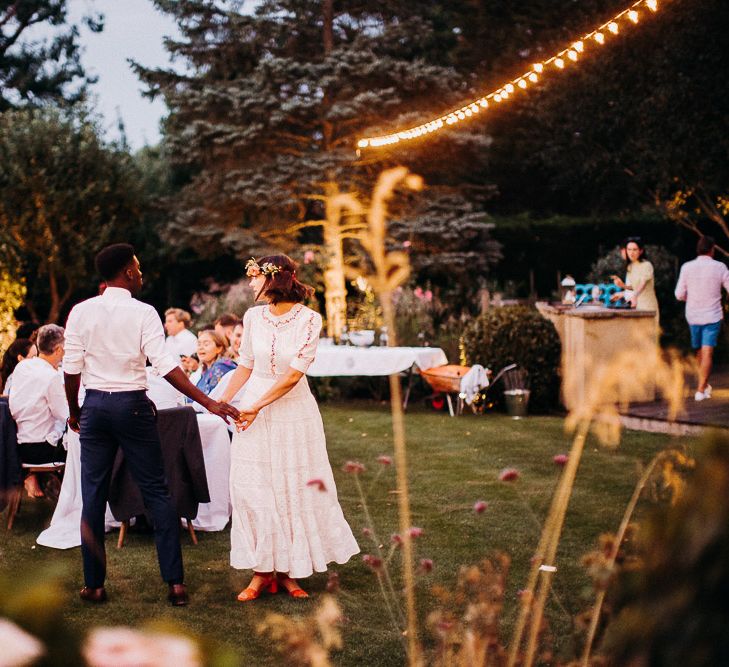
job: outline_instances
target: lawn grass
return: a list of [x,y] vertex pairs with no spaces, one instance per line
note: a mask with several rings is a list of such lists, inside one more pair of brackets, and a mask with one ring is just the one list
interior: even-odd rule
[[[423,619],[436,604],[430,589],[436,584],[452,588],[460,565],[473,564],[499,550],[512,558],[504,617],[504,637],[506,641],[516,608],[517,590],[524,585],[531,557],[561,469],[552,462],[553,455],[569,450],[561,418],[537,416],[516,422],[500,414],[454,418],[414,408],[406,417],[413,522],[425,532],[416,542],[417,558],[431,558],[435,565],[431,574],[420,576],[418,586],[419,611]],[[66,620],[81,631],[96,625],[122,624],[137,625],[153,620],[173,621],[205,638],[231,646],[243,664],[278,665],[282,661],[254,629],[269,611],[287,614],[308,613],[325,587],[327,575],[316,575],[304,583],[314,598],[301,602],[280,595],[244,605],[235,601],[235,594],[245,586],[250,574],[233,570],[228,566],[229,532],[199,534],[200,544],[195,547],[183,536],[185,567],[193,604],[187,608],[173,609],[166,605],[151,536],[130,534],[123,550],[115,549],[116,533],[107,536],[110,603],[99,607],[85,606],[75,595],[82,582],[79,549],[61,551],[35,546],[34,539],[50,516],[47,501],[25,501],[12,533],[2,535],[0,546],[0,578],[61,568]],[[663,436],[626,431],[619,449],[607,450],[588,440],[565,525],[554,583],[557,599],[548,605],[548,617],[557,653],[569,654],[573,641],[573,617],[589,605],[589,582],[579,562],[601,533],[615,530],[638,477],[639,466],[667,445],[678,443]],[[325,404],[322,409],[341,504],[364,553],[372,551],[372,544],[360,533],[365,524],[363,509],[352,478],[340,469],[345,460],[356,459],[368,466],[360,478],[369,493],[367,503],[383,542],[398,530],[394,470],[376,462],[378,454],[393,454],[388,406],[363,403]],[[403,665],[402,643],[383,606],[374,576],[357,556],[348,564],[335,567],[342,583],[338,598],[345,612],[344,649],[335,656],[336,665]],[[499,482],[498,473],[507,466],[519,469],[519,479],[514,483]],[[481,515],[472,511],[475,500],[487,500],[489,508]]]

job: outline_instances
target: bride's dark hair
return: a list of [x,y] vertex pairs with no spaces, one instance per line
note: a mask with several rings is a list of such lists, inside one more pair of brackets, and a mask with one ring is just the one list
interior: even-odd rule
[[313,288],[299,281],[296,276],[297,265],[292,259],[285,255],[272,255],[263,257],[257,260],[258,265],[262,267],[267,263],[276,266],[279,270],[271,276],[267,276],[263,290],[263,294],[270,299],[271,303],[287,302],[302,303],[312,296],[314,292]]

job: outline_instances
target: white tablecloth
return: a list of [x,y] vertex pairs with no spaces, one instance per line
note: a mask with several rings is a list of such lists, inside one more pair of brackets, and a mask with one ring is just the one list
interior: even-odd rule
[[[198,414],[197,419],[200,432],[211,502],[200,505],[197,518],[192,523],[196,529],[204,531],[218,531],[224,528],[230,516],[229,481],[230,457],[230,440],[226,424],[218,417],[208,414]],[[37,543],[44,546],[63,549],[81,546],[80,527],[82,502],[81,493],[80,460],[80,443],[78,434],[69,431],[66,436],[66,444],[68,451],[65,473],[57,505],[49,527],[38,536]],[[120,524],[115,521],[107,505],[106,520],[107,530]]]
[[429,347],[368,347],[319,345],[315,360],[306,373],[313,377],[344,376],[384,376],[408,370],[414,365],[421,369],[425,369],[447,364],[448,360],[442,349]]

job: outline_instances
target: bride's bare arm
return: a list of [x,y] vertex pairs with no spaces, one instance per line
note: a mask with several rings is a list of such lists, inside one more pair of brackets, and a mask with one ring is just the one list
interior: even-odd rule
[[248,380],[253,370],[242,365],[238,365],[226,387],[220,399],[223,403],[229,403]]

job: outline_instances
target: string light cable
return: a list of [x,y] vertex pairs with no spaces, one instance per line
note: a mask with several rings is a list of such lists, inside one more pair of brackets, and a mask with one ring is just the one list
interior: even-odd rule
[[530,69],[499,88],[450,112],[419,125],[390,134],[361,138],[357,143],[357,150],[379,148],[416,139],[425,135],[431,134],[477,116],[494,104],[501,104],[517,92],[537,83],[541,77],[555,70],[562,70],[574,63],[593,46],[604,46],[610,37],[618,35],[623,24],[637,24],[641,18],[641,12],[651,14],[658,11],[658,0],[637,0],[633,4],[548,59],[540,62],[534,63]]

